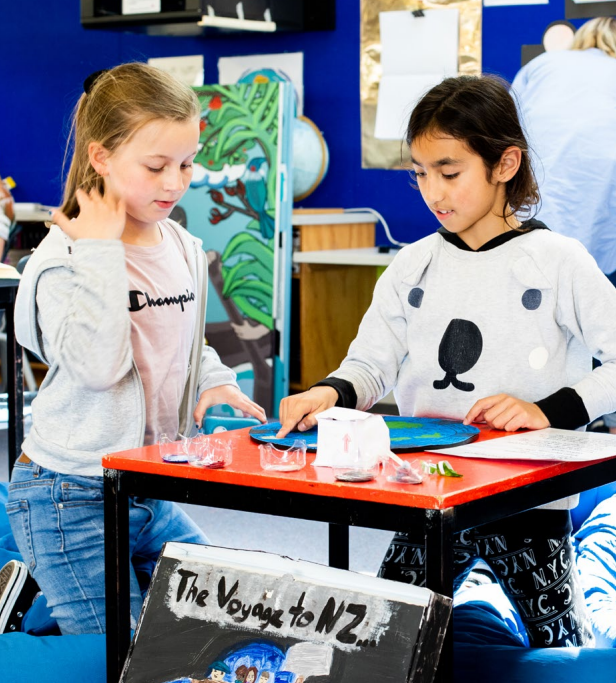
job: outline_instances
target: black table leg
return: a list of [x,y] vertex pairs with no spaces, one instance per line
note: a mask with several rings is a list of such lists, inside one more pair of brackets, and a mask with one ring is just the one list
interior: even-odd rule
[[2,372],[6,374],[6,385],[8,396],[8,456],[9,478],[14,464],[20,454],[23,438],[23,356],[22,349],[15,339],[14,318],[14,297],[13,302],[6,305],[5,310],[7,349],[7,368],[2,368]]
[[[433,591],[449,597],[453,597],[453,582],[454,576],[453,557],[453,522],[454,512],[452,508],[441,510],[426,510],[426,586]],[[450,620],[444,640],[435,680],[439,683],[451,683],[453,679],[453,627],[452,620]]]
[[105,470],[104,479],[105,494],[104,498],[105,548],[105,586],[107,595],[115,596],[115,600],[106,600],[106,649],[107,679],[108,683],[118,683],[130,644],[131,635],[130,622],[130,565],[129,532],[128,497],[123,491],[121,483],[121,473],[113,470]]
[[348,570],[349,566],[349,527],[346,525],[329,523],[329,566],[332,567]]

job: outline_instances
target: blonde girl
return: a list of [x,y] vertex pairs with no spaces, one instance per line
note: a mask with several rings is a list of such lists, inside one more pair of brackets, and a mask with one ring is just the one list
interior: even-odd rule
[[[74,115],[72,155],[62,207],[53,216],[53,226],[26,266],[16,306],[17,333],[20,343],[45,361],[49,369],[32,407],[32,427],[12,475],[7,509],[19,550],[43,592],[63,633],[96,633],[105,631],[102,455],[154,443],[159,433],[187,433],[211,405],[225,402],[264,421],[264,411],[239,391],[234,374],[204,342],[207,265],[200,243],[168,217],[189,185],[198,144],[200,105],[194,93],[165,73],[144,64],[132,62],[88,77]],[[206,542],[202,531],[174,504],[146,499],[130,500],[131,553],[134,564],[156,560],[164,541]],[[142,601],[135,570],[131,574],[131,614],[137,617]]]

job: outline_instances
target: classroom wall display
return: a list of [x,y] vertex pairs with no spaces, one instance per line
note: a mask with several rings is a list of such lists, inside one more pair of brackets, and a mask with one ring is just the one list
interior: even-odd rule
[[224,363],[235,370],[242,390],[272,414],[288,390],[288,366],[291,257],[291,221],[292,201],[290,183],[294,97],[292,85],[286,83],[269,82],[231,85],[207,85],[195,89],[202,105],[200,142],[191,185],[179,204],[179,219],[191,233],[202,239],[209,263],[209,286],[206,316],[206,338],[219,354]]
[[521,45],[521,67],[525,66],[530,61],[544,52],[570,49],[574,39],[576,28],[572,23],[566,20],[551,21],[543,33],[542,42],[538,45]]
[[[11,66],[3,71],[2,80],[5,106],[0,108],[0,130],[9,131],[0,141],[0,175],[11,175],[18,184],[14,192],[16,202],[35,202],[55,206],[61,201],[62,167],[69,114],[79,97],[83,80],[93,71],[138,59],[203,54],[206,84],[217,81],[217,60],[227,56],[303,52],[304,60],[305,115],[317,124],[329,146],[331,158],[328,174],[313,194],[301,201],[302,208],[374,206],[385,218],[395,239],[404,242],[416,241],[437,229],[438,223],[417,192],[409,187],[408,174],[361,167],[361,117],[365,118],[358,105],[360,86],[360,53],[368,49],[370,38],[364,37],[360,47],[360,3],[356,0],[336,0],[336,31],[256,33],[228,33],[209,38],[186,38],[82,29],[76,2],[56,2],[50,14],[48,0],[2,3],[2,23],[9,28],[0,41],[0,62]],[[551,0],[548,5],[486,7],[481,18],[478,2],[476,26],[481,26],[481,60],[484,71],[498,74],[511,81],[519,69],[521,44],[540,44],[544,28],[552,21],[566,18],[562,0]],[[375,0],[364,3],[366,11],[399,10],[409,6],[405,0],[384,4]],[[378,16],[374,17],[371,34],[374,38],[375,59],[366,61],[378,70]],[[390,158],[398,161],[401,144],[385,140],[391,151]],[[377,226],[376,245],[388,243],[383,228]],[[375,112],[377,89],[374,84],[370,88]],[[71,50],[57,50],[58,44],[71,46]],[[473,55],[473,46],[462,38],[459,45],[469,44]],[[47,102],[42,116],[39,103]],[[44,21],[32,21],[32,17],[44,17]]]
[[[378,139],[375,135],[379,89],[382,77],[380,24],[379,15],[383,12],[406,10],[410,13],[428,10],[446,10],[457,9],[459,13],[458,74],[481,74],[482,52],[482,0],[455,0],[439,2],[428,0],[361,0],[360,65],[361,136],[362,152],[362,168],[399,169],[405,167],[404,148],[400,139]],[[414,64],[429,67],[423,55],[412,56],[413,44],[408,43],[409,58]]]
[[597,17],[606,17],[616,15],[616,2],[613,0],[565,0],[565,17],[568,19],[589,19]]
[[451,609],[451,600],[422,588],[260,552],[167,542],[157,564],[121,678],[121,683],[178,683],[220,681],[231,683],[354,683],[377,680],[416,683],[432,682]]

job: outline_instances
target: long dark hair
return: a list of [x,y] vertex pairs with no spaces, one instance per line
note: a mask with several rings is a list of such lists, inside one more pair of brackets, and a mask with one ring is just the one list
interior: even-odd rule
[[445,134],[463,142],[483,159],[489,179],[507,147],[516,146],[522,150],[522,159],[518,171],[506,184],[506,194],[502,215],[506,219],[516,214],[530,214],[532,207],[538,204],[540,200],[538,188],[529,157],[528,144],[518,116],[517,109],[506,82],[496,76],[484,75],[480,76],[462,76],[445,79],[422,97],[412,112],[406,132],[406,142],[409,147],[413,139],[430,134]]

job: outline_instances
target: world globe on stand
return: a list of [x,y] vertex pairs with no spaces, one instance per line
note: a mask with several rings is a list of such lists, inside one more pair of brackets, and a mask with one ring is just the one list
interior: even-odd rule
[[293,138],[293,195],[294,201],[299,201],[307,197],[316,189],[327,173],[329,162],[329,153],[327,145],[320,131],[314,123],[306,117],[301,116],[294,119]]

